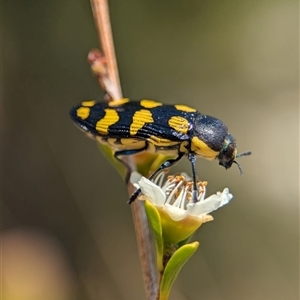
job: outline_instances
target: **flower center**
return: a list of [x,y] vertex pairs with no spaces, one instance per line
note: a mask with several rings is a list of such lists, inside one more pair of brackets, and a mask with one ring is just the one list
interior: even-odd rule
[[[193,182],[186,176],[181,174],[177,175],[171,175],[167,177],[167,182],[163,183],[165,175],[166,174],[162,173],[157,176],[154,183],[160,186],[166,197],[165,204],[169,204],[178,208],[185,209],[187,204],[191,202],[192,200]],[[203,200],[205,196],[207,183],[206,181],[198,181],[197,184],[198,191],[198,195],[197,202]]]

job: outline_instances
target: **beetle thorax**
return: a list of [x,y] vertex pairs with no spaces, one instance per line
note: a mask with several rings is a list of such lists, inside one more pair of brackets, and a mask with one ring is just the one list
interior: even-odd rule
[[220,152],[223,147],[225,139],[228,134],[227,128],[225,124],[220,120],[216,118],[207,115],[203,115],[199,114],[195,119],[194,126],[192,131],[191,146],[191,150],[198,155],[205,158],[210,160],[214,159],[218,156]]

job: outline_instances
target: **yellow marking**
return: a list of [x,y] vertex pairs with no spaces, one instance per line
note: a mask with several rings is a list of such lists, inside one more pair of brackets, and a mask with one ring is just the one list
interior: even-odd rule
[[116,148],[121,149],[126,149],[124,150],[133,149],[141,149],[145,147],[146,142],[143,140],[127,138],[123,138],[125,139],[121,139],[121,145],[115,145]]
[[148,141],[152,144],[156,146],[166,147],[176,145],[179,143],[176,141],[170,141],[172,140],[162,138],[155,136],[153,136],[153,135],[149,137]]
[[126,138],[122,138],[121,140],[121,144],[125,146],[130,145],[137,143],[141,141],[140,139]]
[[107,138],[107,139],[100,136],[94,136],[94,137],[99,143],[107,145],[111,148],[117,151],[118,150],[124,150],[133,149],[131,150],[137,149],[141,149],[145,148],[146,142],[146,141],[138,139],[128,138],[120,139],[121,143],[116,143],[117,139],[115,138]]
[[168,145],[164,147],[165,146],[160,145],[160,148],[159,145],[155,145],[149,141],[147,149],[147,153],[158,153],[162,155],[167,157],[171,157],[178,156],[178,149],[171,149],[167,148]]
[[83,120],[89,117],[90,113],[90,108],[86,107],[79,107],[77,110],[77,117],[81,118]]
[[144,99],[140,101],[140,105],[144,107],[145,108],[152,108],[160,106],[164,105],[163,104],[159,102],[152,100],[148,100]]
[[177,110],[188,112],[196,112],[197,110],[188,106],[184,105],[174,105]]
[[130,135],[134,136],[135,135],[136,135],[138,130],[142,128],[146,123],[153,123],[154,120],[153,120],[151,112],[147,110],[142,109],[134,113],[132,123],[130,127]]
[[115,100],[108,102],[108,106],[112,107],[117,106],[123,105],[124,104],[130,101],[129,100],[128,98],[124,98],[122,99]]
[[183,141],[180,145],[179,150],[181,153],[188,153],[188,148],[187,150],[188,144],[190,142],[186,141],[184,143]]
[[169,126],[176,130],[178,132],[182,132],[180,133],[186,134],[188,131],[189,127],[189,123],[185,118],[178,116],[174,116],[170,118],[168,122]]
[[197,154],[198,155],[209,160],[213,160],[214,159],[218,156],[219,152],[212,150],[208,145],[198,138],[193,136],[191,146],[191,150]]
[[89,100],[88,101],[84,101],[80,104],[83,106],[88,107],[93,107],[96,103],[96,101],[94,100]]
[[118,122],[119,118],[119,116],[117,112],[113,109],[105,109],[106,114],[105,115],[103,118],[96,123],[96,130],[101,134],[108,134],[108,128],[112,125]]
[[108,137],[107,142],[110,146],[115,146],[116,144],[115,143],[117,139],[115,138],[109,138]]

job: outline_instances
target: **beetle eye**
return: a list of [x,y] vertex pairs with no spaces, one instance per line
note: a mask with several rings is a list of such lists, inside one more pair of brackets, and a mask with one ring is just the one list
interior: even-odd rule
[[232,159],[234,156],[234,151],[235,149],[233,147],[229,146],[224,154],[225,158],[227,158],[227,160],[232,160]]
[[219,155],[219,159],[220,159],[225,162],[232,162],[235,157],[235,148],[233,144],[229,144],[226,148],[222,149]]

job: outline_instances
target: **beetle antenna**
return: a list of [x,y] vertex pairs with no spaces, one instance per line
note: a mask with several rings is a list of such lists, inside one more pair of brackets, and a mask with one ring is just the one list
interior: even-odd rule
[[243,156],[246,156],[251,155],[252,152],[250,151],[246,151],[248,152],[241,153],[237,155],[236,154],[236,158]]
[[[246,156],[251,155],[251,151],[246,151],[248,152],[239,153],[241,154],[236,155],[236,158],[243,156]],[[234,160],[233,163],[237,164],[238,167],[240,172],[240,175],[244,174],[243,173],[242,169],[238,162]]]
[[239,163],[238,162],[234,160],[233,163],[234,163],[238,166],[240,174],[241,176],[243,173],[242,169]]

